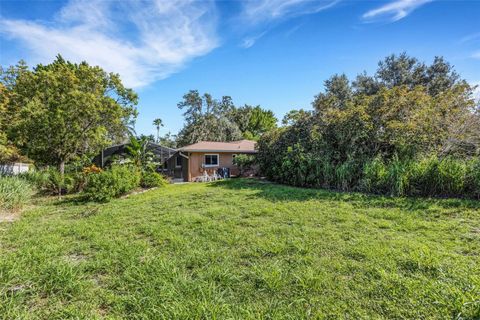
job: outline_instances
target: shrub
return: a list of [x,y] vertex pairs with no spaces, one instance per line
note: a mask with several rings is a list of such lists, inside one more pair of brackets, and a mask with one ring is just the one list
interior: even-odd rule
[[62,180],[60,172],[54,168],[43,169],[45,170],[31,171],[18,176],[28,181],[36,187],[38,191],[46,194],[50,194],[54,195],[59,194],[59,190],[62,195],[70,191],[75,183],[75,177],[71,174],[65,174],[62,182]]
[[140,182],[140,173],[136,168],[127,166],[113,166],[108,170],[103,171],[99,173],[88,175],[87,182],[84,192],[86,199],[101,202],[106,202],[111,200],[112,198],[120,196],[130,191],[139,186]]
[[0,209],[9,210],[15,210],[19,209],[29,201],[33,193],[32,185],[23,179],[16,177],[0,177]]
[[348,191],[353,189],[356,184],[358,178],[357,175],[357,167],[356,163],[352,160],[348,160],[340,164],[335,167],[335,174],[336,188],[343,191]]
[[365,163],[363,169],[362,178],[360,182],[360,190],[370,193],[386,193],[388,173],[386,166],[380,157],[377,157],[372,160]]
[[141,182],[140,183],[141,187],[146,188],[161,187],[167,185],[168,183],[164,176],[156,172],[152,171],[146,171],[142,172]]
[[440,188],[439,193],[444,196],[460,196],[464,195],[464,187],[466,175],[466,166],[463,160],[456,160],[452,158],[447,158],[440,161],[438,168],[438,172],[440,184]]
[[480,157],[471,160],[466,164],[465,185],[465,189],[467,194],[474,198],[480,199]]
[[393,160],[389,163],[387,169],[387,183],[385,193],[395,196],[403,196],[407,194],[409,187],[409,174],[408,172],[409,168],[408,163],[399,160],[396,155]]
[[239,154],[235,156],[233,160],[233,164],[237,166],[239,170],[239,175],[242,176],[245,172],[247,170],[253,169],[252,168],[255,163],[255,157],[251,155],[243,154]]
[[[450,158],[440,159],[434,155],[420,160],[412,164],[410,172],[410,179],[411,189],[410,194],[414,195],[431,196],[467,196],[470,194],[468,186],[469,182],[467,176],[469,174],[467,164],[464,160]],[[476,175],[472,172],[471,176]]]

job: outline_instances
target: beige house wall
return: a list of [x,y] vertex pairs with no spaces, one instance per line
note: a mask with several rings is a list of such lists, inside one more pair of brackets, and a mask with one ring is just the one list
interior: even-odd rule
[[[233,155],[239,153],[227,152],[192,152],[188,154],[189,160],[188,181],[194,181],[196,177],[204,175],[205,169],[209,175],[210,175],[219,168],[225,167],[230,169],[230,174],[234,176],[239,174],[238,168],[233,163]],[[215,154],[219,155],[219,166],[207,167],[203,168],[204,160],[204,156],[207,154]]]

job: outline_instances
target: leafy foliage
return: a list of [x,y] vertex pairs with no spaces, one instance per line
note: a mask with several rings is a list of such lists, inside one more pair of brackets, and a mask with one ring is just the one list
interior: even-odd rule
[[164,176],[156,172],[147,170],[142,172],[141,181],[140,183],[141,187],[145,188],[149,188],[160,187],[167,185],[168,183]]
[[131,90],[123,86],[118,75],[104,72],[100,67],[93,67],[84,62],[76,64],[65,61],[61,56],[57,56],[56,60],[48,65],[38,65],[30,72],[25,65],[2,72],[1,82],[9,92],[11,98],[6,105],[6,116],[9,127],[7,131],[8,137],[26,155],[40,164],[59,166],[62,172],[66,162],[86,154],[96,153],[104,146],[124,137],[128,126],[136,115],[135,106],[138,96]]
[[[403,54],[398,57],[391,56],[380,62],[376,77],[360,74],[352,85],[345,75],[334,75],[325,82],[325,91],[314,97],[314,112],[294,111],[287,115],[284,122],[286,126],[263,135],[259,142],[259,163],[262,170],[269,178],[284,183],[300,186],[318,186],[344,190],[361,190],[395,195],[416,194],[427,194],[426,189],[430,190],[428,195],[459,196],[468,189],[465,180],[465,172],[469,172],[464,159],[480,155],[480,110],[472,98],[472,88],[456,74],[449,64],[441,58],[436,58],[431,66],[427,66]],[[438,169],[419,174],[416,188],[423,191],[412,191],[408,176],[415,171],[410,164],[430,155],[438,160]],[[435,180],[443,187],[433,187],[428,184]],[[434,160],[426,161],[433,166]]]
[[240,176],[244,174],[246,170],[252,169],[255,164],[255,156],[246,154],[237,154],[233,160],[233,164],[237,166],[238,167]]
[[277,123],[277,119],[272,111],[263,109],[258,105],[254,107],[253,106],[245,105],[246,106],[235,108],[233,109],[228,116],[230,118],[237,124],[239,128],[242,133],[243,138],[253,140],[258,140],[259,137],[266,132],[275,128]]
[[88,175],[86,186],[84,190],[85,199],[100,202],[107,202],[116,197],[118,197],[136,188],[140,185],[140,179],[141,179],[139,170],[135,167],[124,165],[116,165],[99,173]]
[[17,210],[21,208],[28,203],[30,199],[33,194],[33,190],[31,184],[24,180],[20,178],[16,177],[0,177],[0,210]]
[[35,170],[20,174],[19,177],[25,180],[30,182],[40,192],[44,194],[53,195],[57,194],[60,195],[68,193],[75,191],[81,187],[77,186],[82,182],[76,180],[81,179],[80,176],[82,173],[77,174],[72,172],[73,173],[68,173],[62,177],[59,171],[53,168],[43,168],[45,169]]
[[230,96],[224,96],[219,100],[213,99],[212,95],[205,93],[202,97],[197,90],[192,90],[183,96],[183,100],[178,103],[178,108],[184,110],[185,124],[184,128],[179,133],[177,139],[178,145],[182,146],[202,141],[232,141],[239,140],[243,138],[250,139],[258,139],[259,136],[276,126],[277,120],[272,111],[263,109],[259,106],[254,107],[246,105],[238,108],[234,105]]
[[126,147],[127,154],[132,161],[134,165],[140,168],[148,166],[153,160],[153,153],[148,150],[148,142],[149,144],[148,138],[144,136],[139,139],[131,135],[129,143]]

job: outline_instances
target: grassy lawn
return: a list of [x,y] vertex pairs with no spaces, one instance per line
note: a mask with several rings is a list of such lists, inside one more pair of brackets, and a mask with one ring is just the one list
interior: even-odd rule
[[0,223],[0,319],[128,318],[143,319],[236,319],[363,318],[480,319],[480,203],[475,201],[412,199],[396,199],[286,187],[252,180],[232,180],[218,183],[174,185],[102,204],[80,204],[66,200],[40,200],[36,207],[24,212],[19,221]]

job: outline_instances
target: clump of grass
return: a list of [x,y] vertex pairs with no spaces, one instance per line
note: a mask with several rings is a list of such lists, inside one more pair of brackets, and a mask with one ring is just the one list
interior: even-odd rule
[[31,184],[24,180],[16,177],[0,177],[0,209],[7,210],[16,210],[21,209],[24,205],[28,203],[33,193],[33,190]]

